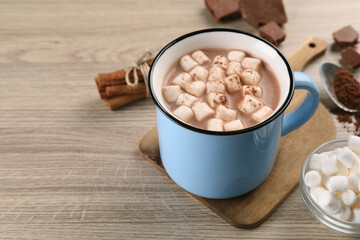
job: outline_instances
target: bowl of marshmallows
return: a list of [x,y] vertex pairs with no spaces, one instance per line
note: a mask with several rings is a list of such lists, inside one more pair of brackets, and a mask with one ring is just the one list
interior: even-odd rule
[[300,193],[305,204],[308,209],[314,217],[325,225],[333,229],[344,233],[353,234],[360,234],[360,137],[355,136],[351,136],[346,140],[337,140],[328,142],[318,147],[305,161],[301,173]]

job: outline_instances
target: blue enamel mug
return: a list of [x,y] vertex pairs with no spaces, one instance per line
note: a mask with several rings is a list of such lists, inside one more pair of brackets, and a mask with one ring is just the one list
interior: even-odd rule
[[[165,46],[155,58],[149,73],[149,90],[156,105],[158,134],[161,159],[165,169],[174,182],[190,193],[206,198],[221,199],[236,197],[244,194],[254,189],[264,181],[271,171],[273,167],[279,143],[280,137],[285,135],[298,128],[311,118],[318,106],[320,97],[318,88],[314,81],[305,73],[293,72],[289,63],[283,55],[271,44],[265,40],[245,32],[229,29],[206,29],[187,34],[176,39]],[[280,102],[270,117],[256,125],[240,130],[234,131],[218,132],[201,129],[185,123],[174,116],[166,107],[162,93],[162,84],[171,67],[185,54],[203,48],[237,49],[246,51],[268,63],[279,81],[280,87]],[[292,98],[295,89],[304,89],[309,92],[303,103],[294,111],[286,116],[284,113]]]

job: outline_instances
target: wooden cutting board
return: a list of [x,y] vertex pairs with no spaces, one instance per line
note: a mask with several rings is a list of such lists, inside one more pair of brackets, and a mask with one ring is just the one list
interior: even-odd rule
[[[218,200],[199,197],[189,193],[193,197],[198,200],[213,211],[227,222],[236,227],[243,228],[252,228],[261,224],[289,195],[298,185],[300,178],[300,173],[303,162],[306,158],[316,147],[325,142],[336,138],[336,130],[335,125],[327,109],[321,103],[314,115],[304,126],[281,138],[275,164],[270,174],[264,182],[257,188],[248,194],[235,198],[222,200]],[[308,62],[326,50],[327,44],[322,40],[314,37],[310,37],[306,39],[289,59],[294,71],[301,71]],[[158,142],[157,127],[146,134],[140,142],[139,147],[141,155],[162,172],[166,174],[161,161]],[[301,90],[295,92],[294,96],[286,112],[291,112],[302,102],[306,95],[306,91]]]

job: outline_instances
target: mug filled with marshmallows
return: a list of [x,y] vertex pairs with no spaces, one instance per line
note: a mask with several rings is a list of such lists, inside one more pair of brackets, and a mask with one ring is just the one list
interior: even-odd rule
[[[159,143],[162,162],[167,173],[179,186],[196,195],[209,198],[221,199],[239,196],[252,190],[261,184],[269,174],[274,164],[280,137],[298,128],[311,118],[319,103],[319,91],[313,80],[306,74],[292,71],[291,66],[283,55],[271,44],[265,40],[245,32],[229,29],[206,29],[187,34],[176,39],[164,47],[155,58],[149,73],[149,89],[156,106]],[[288,115],[283,114],[289,104],[295,89],[304,89],[308,91],[306,99],[297,109]]]

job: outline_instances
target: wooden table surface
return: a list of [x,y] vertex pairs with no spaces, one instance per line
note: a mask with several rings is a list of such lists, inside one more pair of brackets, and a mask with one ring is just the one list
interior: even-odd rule
[[[315,220],[306,209],[297,190],[258,228],[249,230],[238,229],[229,225],[207,208],[190,197],[179,187],[140,157],[138,151],[138,141],[156,124],[155,107],[150,99],[141,100],[114,112],[109,111],[104,103],[100,100],[93,80],[96,73],[112,71],[128,65],[147,48],[156,53],[167,43],[177,37],[188,32],[208,27],[223,27],[239,29],[257,34],[257,29],[240,20],[224,24],[216,23],[205,8],[202,0],[136,0],[77,1],[69,0],[1,0],[0,5],[0,239],[226,239],[344,239],[348,237],[328,229]],[[360,1],[312,0],[294,1],[284,0],[289,21],[283,26],[288,36],[279,49],[288,56],[307,36],[314,35],[332,44],[332,32],[348,24],[360,31]],[[330,47],[325,55],[311,63],[305,70],[321,85],[318,71],[321,61],[337,61],[341,58],[339,52]],[[338,138],[346,137],[348,133],[338,124]],[[331,103],[321,88],[323,102],[330,108]]]

